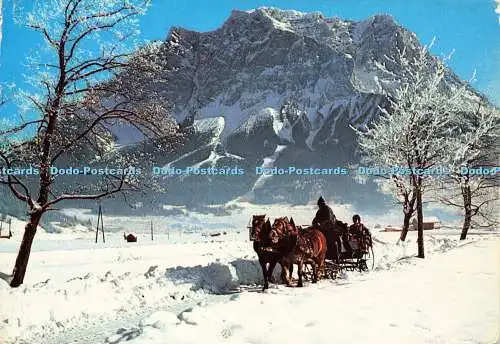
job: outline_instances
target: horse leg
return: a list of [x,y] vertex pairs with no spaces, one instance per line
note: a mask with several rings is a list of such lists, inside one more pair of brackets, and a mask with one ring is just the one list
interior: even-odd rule
[[[283,263],[281,264],[282,270],[281,277],[283,281],[286,285],[286,286],[290,286],[291,280],[292,279],[288,277],[289,273],[289,266],[287,263]],[[290,274],[291,276],[291,273]]]
[[266,268],[267,263],[265,262],[263,258],[259,257],[259,262],[262,270],[264,281],[263,291],[269,288],[269,285],[267,277],[267,266]]
[[315,262],[317,269],[317,275],[316,282],[313,283],[317,283],[317,281],[323,278],[326,274],[325,270],[324,259],[322,264],[321,259],[318,264],[318,262]]
[[286,274],[287,270],[286,266],[283,262],[279,262],[279,263],[281,267],[281,277],[282,283],[287,283]]
[[313,283],[317,283],[318,279],[325,275],[325,264],[326,252],[323,252],[319,254],[319,256],[315,259],[313,259],[314,263],[313,268]]
[[326,265],[325,267],[326,252],[321,254],[320,253],[319,262],[319,270],[321,274],[320,278],[323,278],[321,277],[326,276]]
[[303,261],[301,260],[299,260],[297,266],[298,264],[298,276],[299,280],[298,281],[297,287],[303,287]]
[[268,280],[268,281],[270,280],[273,274],[273,271],[277,263],[277,261],[276,260],[272,260],[269,264],[269,267],[267,272]]
[[318,265],[315,260],[311,265],[313,270],[313,276],[312,283],[317,283],[318,279]]

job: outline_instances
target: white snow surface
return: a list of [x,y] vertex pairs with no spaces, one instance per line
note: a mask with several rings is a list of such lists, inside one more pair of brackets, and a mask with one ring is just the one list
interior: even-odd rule
[[[139,325],[139,336],[131,340],[130,344],[175,343],[257,343],[262,344],[287,343],[291,340],[303,343],[469,343],[495,343],[499,337],[498,327],[499,315],[498,250],[499,239],[493,241],[469,242],[458,249],[420,261],[414,259],[411,263],[389,270],[332,281],[322,281],[316,285],[309,285],[305,288],[290,288],[279,286],[264,293],[244,291],[233,295],[228,302],[190,308],[179,315],[163,311],[157,312],[142,320]],[[114,343],[120,334],[108,337],[107,343]]]
[[[138,232],[138,243],[125,243],[122,232],[106,233],[106,243],[94,244],[95,234],[79,232],[76,239],[64,234],[41,234],[35,241],[25,282],[21,287],[12,290],[0,279],[0,338],[5,343],[118,343],[126,340],[131,343],[286,343],[292,339],[307,343],[331,343],[334,334],[336,343],[494,343],[498,336],[499,302],[499,232],[481,233],[472,231],[467,241],[458,241],[459,230],[425,231],[426,259],[416,259],[416,232],[410,232],[405,243],[397,243],[398,233],[380,233],[373,229],[378,219],[365,219],[375,237],[375,269],[369,273],[347,272],[335,281],[324,280],[317,284],[306,283],[305,288],[289,288],[274,284],[265,294],[261,292],[262,279],[260,267],[245,229],[250,215],[267,213],[270,217],[293,215],[296,223],[305,224],[316,207],[265,207],[248,204],[231,218],[241,228],[216,237],[206,237],[199,233],[155,233],[155,241],[146,240],[148,234]],[[20,235],[8,240],[0,240],[0,272],[5,274],[11,271],[15,256],[14,246],[19,245]],[[183,221],[197,223],[212,230],[220,217],[190,214]],[[129,224],[128,231],[136,228],[140,218],[122,217],[120,222]],[[353,209],[333,207],[338,217],[346,219]],[[115,323],[117,319],[128,319],[129,329]],[[77,333],[87,333],[86,340],[77,340]],[[214,294],[227,294],[213,303]],[[102,332],[95,332],[96,324],[104,328]],[[111,223],[111,217],[104,217],[104,224]],[[145,228],[150,218],[143,218]]]
[[[303,343],[493,343],[498,339],[498,280],[498,240],[491,242],[480,242],[397,269],[340,281],[323,281],[317,285],[301,289],[280,287],[265,293],[242,292],[233,296],[229,302],[215,304],[207,307],[196,307],[182,313],[179,317],[169,312],[157,312],[146,318],[139,324],[142,333],[129,343],[134,344],[167,343],[287,343],[291,340]],[[115,337],[111,336],[107,342],[112,343]]]

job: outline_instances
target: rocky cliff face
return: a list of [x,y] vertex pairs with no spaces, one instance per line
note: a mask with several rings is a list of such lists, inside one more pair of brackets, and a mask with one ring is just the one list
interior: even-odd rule
[[157,154],[155,163],[172,167],[213,167],[238,166],[245,169],[245,175],[228,177],[212,176],[165,177],[163,181],[169,190],[166,198],[156,199],[157,203],[169,202],[192,205],[223,202],[240,197],[263,203],[282,201],[301,203],[317,198],[319,194],[345,202],[369,205],[376,198],[374,184],[357,184],[350,175],[308,176],[286,175],[266,177],[255,174],[257,166],[307,168],[311,167],[332,168],[338,166],[348,167],[358,163],[356,137],[350,126],[364,126],[379,113],[378,107],[386,104],[383,88],[388,89],[387,83],[375,65],[402,48],[412,51],[420,45],[415,35],[397,24],[389,15],[378,15],[360,22],[346,21],[339,18],[327,18],[319,13],[303,13],[272,8],[262,8],[251,11],[233,11],[221,28],[210,32],[196,32],[177,27],[172,28],[161,48],[160,56],[166,67],[157,77],[158,83],[152,82],[146,86],[161,91],[162,96],[174,106],[173,114],[179,123],[191,129],[188,141],[174,154]]
[[[310,123],[316,123],[319,127],[321,121],[332,117],[332,113],[348,117],[350,121],[368,120],[376,113],[374,105],[381,102],[373,60],[382,60],[385,54],[391,55],[398,45],[416,45],[414,36],[396,24],[389,16],[376,16],[360,23],[343,21],[337,18],[325,18],[320,14],[303,14],[298,12],[264,8],[249,12],[234,11],[222,27],[216,31],[203,33],[188,31],[181,28],[173,28],[163,49],[164,57],[169,63],[170,70],[159,76],[159,80],[169,79],[169,86],[163,88],[163,95],[175,105],[175,116],[180,121],[193,117],[197,119],[218,116],[225,117],[224,137],[228,136],[240,126],[263,109],[270,108],[278,112],[287,103],[295,103]],[[309,144],[313,145],[318,128],[309,131]]]
[[[161,44],[159,57],[166,67],[144,88],[157,90],[173,107],[173,115],[185,129],[188,137],[173,154],[154,150],[151,164],[166,167],[239,167],[245,169],[245,174],[237,176],[166,176],[161,181],[168,188],[167,195],[148,195],[149,201],[157,207],[167,203],[197,205],[225,202],[240,196],[261,203],[285,201],[295,203],[306,203],[320,196],[367,207],[380,198],[373,184],[357,184],[350,175],[302,176],[293,175],[261,176],[255,173],[257,167],[333,168],[337,166],[349,167],[358,163],[356,137],[350,126],[364,126],[379,113],[379,107],[386,104],[385,91],[391,87],[375,66],[375,61],[383,62],[386,55],[391,56],[399,49],[406,48],[410,52],[420,46],[416,36],[399,25],[390,16],[379,15],[357,22],[325,17],[319,13],[303,13],[272,8],[262,8],[251,11],[233,11],[221,28],[210,32],[196,32],[177,27],[172,28],[165,42]],[[140,134],[130,131],[118,132],[114,136],[127,138],[127,150],[145,150]]]

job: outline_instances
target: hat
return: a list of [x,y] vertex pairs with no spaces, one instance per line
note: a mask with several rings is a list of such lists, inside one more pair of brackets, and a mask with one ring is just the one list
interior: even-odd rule
[[327,203],[326,202],[322,196],[321,195],[317,202],[318,207],[319,205],[323,205]]

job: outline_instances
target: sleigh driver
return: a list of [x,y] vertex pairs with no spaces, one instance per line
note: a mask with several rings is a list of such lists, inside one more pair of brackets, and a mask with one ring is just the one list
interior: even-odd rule
[[320,228],[324,228],[326,224],[330,223],[334,223],[336,220],[336,218],[332,210],[326,203],[326,202],[322,196],[318,199],[317,204],[319,208],[316,213],[316,215],[313,220],[312,222],[313,226],[319,226]]

